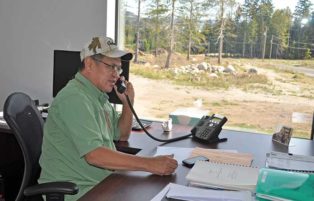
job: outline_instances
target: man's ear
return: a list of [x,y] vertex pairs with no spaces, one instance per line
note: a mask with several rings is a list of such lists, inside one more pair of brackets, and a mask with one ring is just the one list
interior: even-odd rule
[[85,69],[88,71],[90,71],[94,65],[94,60],[90,57],[86,57],[84,60]]

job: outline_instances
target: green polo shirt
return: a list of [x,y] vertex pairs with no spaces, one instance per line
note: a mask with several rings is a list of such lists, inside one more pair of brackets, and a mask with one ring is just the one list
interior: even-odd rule
[[79,188],[79,193],[74,196],[66,196],[66,201],[76,200],[98,183],[106,177],[111,174],[110,170],[96,167],[89,164],[84,160],[84,155],[99,147],[106,147],[115,151],[115,147],[113,140],[119,139],[119,135],[118,122],[119,116],[108,100],[108,95],[102,92],[83,76],[78,72],[73,80],[72,80],[61,90],[53,101],[49,110],[48,117],[44,126],[44,133],[42,149],[42,154],[40,160],[40,164],[42,169],[39,181],[40,183],[52,181],[71,181],[77,184]]

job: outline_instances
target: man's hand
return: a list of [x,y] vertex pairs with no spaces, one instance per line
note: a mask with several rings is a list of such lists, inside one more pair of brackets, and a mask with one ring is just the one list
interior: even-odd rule
[[157,156],[150,159],[150,162],[146,165],[148,165],[148,170],[146,171],[159,175],[169,175],[173,173],[176,169],[178,166],[177,160],[173,159],[173,155],[160,155],[162,156]]
[[128,95],[131,102],[133,105],[134,99],[134,89],[132,83],[127,81],[122,75],[120,78],[125,84],[126,85],[126,89],[124,93],[122,93],[122,94],[117,91],[117,86],[114,86],[114,90],[115,90],[117,95],[121,101],[123,105],[127,104],[127,101],[125,95]]

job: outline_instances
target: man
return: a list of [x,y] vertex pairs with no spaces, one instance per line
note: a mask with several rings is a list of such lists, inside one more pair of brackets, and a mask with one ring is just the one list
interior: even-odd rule
[[[128,60],[132,60],[132,54],[117,49],[110,38],[104,37],[95,37],[81,50],[81,55],[82,65],[74,79],[70,81],[58,94],[52,103],[49,109],[49,114],[44,127],[44,135],[40,163],[42,170],[39,181],[39,183],[53,181],[71,181],[75,183],[79,186],[79,193],[74,196],[66,196],[66,200],[76,200],[102,180],[111,174],[113,170],[126,170],[145,171],[160,175],[168,175],[173,173],[177,167],[177,161],[170,156],[142,157],[123,153],[116,150],[113,140],[119,140],[124,141],[128,140],[131,130],[132,114],[127,102],[125,95],[118,93],[115,84],[119,77],[123,69],[121,67],[121,59]],[[106,92],[111,92],[114,88],[123,105],[122,113],[119,115],[108,101],[108,96]],[[130,82],[125,81],[126,85],[126,90],[124,93],[128,95],[132,103],[134,102],[134,89]]]

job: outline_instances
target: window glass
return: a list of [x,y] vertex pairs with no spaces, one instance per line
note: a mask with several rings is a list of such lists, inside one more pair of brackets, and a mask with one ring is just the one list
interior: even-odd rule
[[124,47],[135,54],[130,69],[130,78],[136,89],[135,109],[140,117],[165,121],[172,114],[180,111],[184,115],[191,117],[206,113],[210,114],[215,113],[226,116],[228,120],[224,127],[237,130],[273,134],[280,125],[288,126],[293,128],[293,137],[310,138],[314,108],[314,11],[310,0],[289,2],[279,0],[267,1],[260,1],[256,4],[249,1],[218,1],[214,3],[204,0],[169,1],[163,0],[129,0],[120,2],[123,11],[124,25],[123,33]]
[[106,25],[106,36],[110,37],[111,38],[116,42],[116,38],[117,22],[117,17],[116,10],[117,2],[114,0],[108,0],[107,3],[107,7],[106,18],[107,16]]

